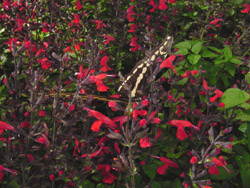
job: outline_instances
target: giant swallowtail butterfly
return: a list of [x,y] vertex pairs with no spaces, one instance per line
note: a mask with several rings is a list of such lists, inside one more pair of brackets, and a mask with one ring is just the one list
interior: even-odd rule
[[[147,81],[150,75],[151,75],[150,70],[154,70],[157,65],[159,65],[159,63],[158,59],[161,58],[163,59],[167,57],[170,53],[173,42],[173,37],[171,36],[167,36],[163,42],[157,47],[148,55],[137,63],[133,69],[131,70],[129,74],[125,76],[124,80],[119,83],[117,87],[117,92],[124,96],[128,96],[128,86],[130,89],[132,99],[133,98],[134,98],[141,94],[141,90],[145,89],[145,86],[148,86]],[[124,100],[105,97],[93,95],[78,95],[78,97],[84,100],[87,100],[91,98],[94,99],[104,101],[115,101],[124,102]],[[74,94],[72,93],[68,93],[60,92],[60,96],[58,97],[65,97],[74,96]],[[49,96],[55,96],[55,93],[50,93]]]
[[132,98],[137,96],[148,84],[147,85],[147,80],[151,74],[150,72],[150,68],[154,67],[154,68],[159,64],[158,61],[159,58],[166,58],[168,54],[170,54],[171,49],[173,42],[173,37],[169,36],[167,36],[165,40],[157,47],[153,50],[149,56],[147,56],[138,62],[128,75],[125,76],[124,80],[120,82],[117,88],[117,92],[122,94],[123,96],[128,95],[128,90],[130,90]]

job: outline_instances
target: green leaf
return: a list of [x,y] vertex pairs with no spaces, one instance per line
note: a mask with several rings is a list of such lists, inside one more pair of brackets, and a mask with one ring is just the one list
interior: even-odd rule
[[100,183],[95,187],[98,188],[106,188],[106,185],[102,183]]
[[235,74],[235,69],[236,69],[235,65],[231,63],[227,63],[225,67],[225,70],[232,76],[236,75]]
[[250,175],[250,169],[248,169],[244,168],[246,169],[241,169],[240,173],[241,175],[242,182],[243,186],[243,188],[248,188],[250,184],[250,177],[249,179]]
[[187,55],[188,54],[188,50],[186,49],[181,49],[177,51],[176,50],[175,55]]
[[216,57],[220,56],[219,55],[208,50],[204,50],[202,54],[202,57],[212,58]]
[[143,165],[142,167],[144,172],[150,179],[154,179],[156,175],[156,171],[157,167],[155,164],[150,164],[146,165]]
[[249,85],[250,83],[250,72],[249,72],[245,75],[245,79]]
[[201,57],[202,56],[198,55],[190,54],[191,55],[187,55],[189,56],[187,57],[190,63],[193,65],[197,64]]
[[222,53],[222,50],[212,46],[208,46],[206,47],[218,53]]
[[94,183],[90,182],[92,181],[86,180],[80,185],[80,188],[94,188],[95,187]]
[[191,50],[194,54],[199,54],[200,50],[201,50],[202,46],[203,43],[201,41],[197,41],[199,42],[196,42],[193,46]]
[[215,65],[216,65],[229,61],[223,57],[225,56],[221,56],[217,57],[214,61]]
[[237,115],[236,119],[243,121],[250,121],[250,110],[245,110],[247,111],[242,111],[239,113]]
[[249,94],[237,88],[230,88],[226,90],[223,95],[221,99],[221,103],[222,101],[225,105],[225,108],[230,108],[236,106],[240,104],[245,103],[245,101],[249,99]]
[[240,65],[242,64],[242,61],[239,60],[235,58],[231,58],[228,60],[232,63]]
[[152,188],[161,188],[161,187],[160,183],[159,183],[155,181],[153,181],[151,185]]
[[183,41],[185,42],[181,42],[175,45],[176,48],[181,49],[190,49],[191,47],[191,42],[189,41]]
[[227,46],[223,49],[225,58],[229,60],[231,57],[232,59],[232,52],[229,46]]
[[182,184],[180,180],[179,179],[175,179],[173,183],[172,182],[172,187],[175,188],[182,188]]
[[19,188],[21,186],[15,181],[11,181],[8,185],[9,188]]

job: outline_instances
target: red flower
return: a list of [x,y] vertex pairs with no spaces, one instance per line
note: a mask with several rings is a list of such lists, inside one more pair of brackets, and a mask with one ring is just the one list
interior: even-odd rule
[[203,79],[203,86],[207,92],[209,89],[207,83],[205,79]]
[[117,153],[120,154],[121,150],[120,150],[118,142],[115,142],[114,145],[114,147]]
[[22,19],[18,18],[16,20],[17,25],[17,29],[14,30],[15,32],[21,30],[22,30],[23,26],[23,24],[26,22]]
[[145,137],[146,138],[141,138],[139,142],[140,142],[140,147],[143,148],[151,147],[152,143],[150,142],[149,138]]
[[102,126],[102,121],[100,120],[98,120],[94,122],[91,127],[91,130],[95,132],[99,132],[100,130],[101,124]]
[[141,50],[141,48],[139,44],[137,42],[137,37],[133,37],[131,40],[130,46],[134,47],[129,50],[133,52],[134,52],[138,49]]
[[103,43],[105,44],[109,44],[110,41],[115,41],[115,38],[111,36],[104,34],[106,35],[102,35],[106,38],[106,42]]
[[88,71],[88,69],[86,69],[84,70],[82,65],[80,65],[79,70],[80,71],[76,73],[77,77],[77,80],[82,79],[84,79],[86,75],[87,71],[89,75],[90,74],[91,74],[95,72],[95,70],[92,70]]
[[41,110],[43,111],[39,111],[38,115],[41,117],[44,117],[46,115],[45,111]]
[[79,51],[80,49],[80,45],[77,43],[74,48],[75,48],[75,50]]
[[141,119],[143,120],[140,120],[139,124],[140,126],[141,127],[147,123],[145,119]]
[[55,178],[55,175],[54,174],[50,174],[49,177],[49,178],[52,182]]
[[100,147],[99,149],[90,155],[90,159],[92,159],[92,158],[97,156],[98,155],[99,155],[103,148],[104,147]]
[[31,128],[31,125],[29,121],[24,121],[22,122],[21,123],[21,127],[23,128],[28,127],[26,128]]
[[222,19],[215,19],[209,23],[216,26],[216,27],[220,27],[220,24],[216,23],[218,22],[224,20]]
[[111,167],[110,165],[106,164],[100,164],[97,166],[97,170],[102,172],[101,173],[101,174],[103,178],[103,182],[106,183],[112,184],[117,177],[116,177],[112,174],[110,173]]
[[166,4],[165,5],[165,0],[159,0],[158,10],[159,9],[160,10],[164,10],[168,8]]
[[162,131],[159,127],[157,130],[157,134],[154,139],[155,140],[157,140],[160,136],[162,133]]
[[6,129],[7,130],[14,130],[14,127],[9,124],[2,121],[0,121],[0,132],[2,129],[2,131]]
[[193,164],[197,163],[198,160],[196,156],[194,156],[190,159],[190,163]]
[[217,88],[214,92],[216,95],[215,96],[210,98],[210,102],[214,102],[217,98],[221,98],[223,94],[223,92],[218,89]]
[[154,1],[155,0],[150,0],[149,5],[153,6],[153,8],[148,11],[150,12],[154,12],[157,7],[157,6]]
[[103,59],[100,60],[100,65],[104,67],[101,68],[101,71],[106,72],[109,70],[113,70],[109,67],[108,68],[107,60],[108,62],[108,58],[109,57],[105,56],[101,58]]
[[218,159],[214,157],[212,158],[211,162],[215,163],[216,166],[224,167],[227,172],[230,173],[231,173],[230,170],[224,165],[228,165],[227,164],[224,158],[222,157],[224,156],[219,156],[219,159]]
[[108,125],[109,125],[109,127],[113,129],[117,127],[115,123],[109,118],[101,113],[97,111],[86,108],[83,109],[89,111],[89,116],[92,116],[98,119],[98,120],[102,120],[102,122]]
[[168,169],[168,165],[166,164],[162,165],[157,168],[157,173],[161,175],[164,175],[167,169]]
[[134,30],[138,28],[139,27],[135,24],[132,24],[128,26],[132,28],[127,32],[135,33],[134,32],[136,31]]
[[162,160],[160,161],[164,163],[164,165],[159,166],[157,169],[157,173],[161,175],[165,174],[165,171],[169,168],[167,167],[179,168],[179,165],[176,163],[164,157],[152,156],[153,157]]
[[105,25],[102,20],[93,20],[91,21],[97,25],[96,29],[103,28],[101,27],[106,27],[106,23]]
[[135,18],[133,17],[132,16],[132,15],[136,15],[136,14],[133,10],[133,9],[135,6],[136,5],[131,5],[127,10],[127,16],[126,16],[128,21],[131,22],[133,22]]
[[184,129],[186,127],[192,127],[196,129],[197,130],[199,130],[199,128],[195,126],[191,123],[189,121],[183,120],[171,120],[167,122],[170,124],[170,125],[178,127],[176,137],[177,135],[177,138],[181,140],[181,141],[188,137]]
[[210,166],[208,170],[209,174],[214,175],[219,175],[219,168],[218,170],[217,166]]
[[38,59],[37,62],[41,64],[41,68],[46,70],[47,69],[51,67],[51,62],[47,59],[49,58],[41,58],[43,59]]
[[119,120],[120,124],[120,128],[127,120],[127,116],[121,116],[113,118],[114,123],[115,122],[118,122]]
[[80,16],[76,14],[74,15],[72,16],[74,16],[74,20],[72,20],[73,23],[77,25],[80,23]]
[[176,135],[177,138],[182,141],[186,138],[188,137],[184,129],[184,127],[178,127]]
[[73,153],[73,156],[77,156],[76,151],[79,153],[80,153],[79,145],[80,143],[78,139],[76,137],[75,141],[75,145]]
[[46,135],[42,134],[42,136],[37,139],[37,143],[38,142],[45,145],[47,147],[48,147],[50,143]]
[[74,111],[75,110],[75,106],[76,105],[72,104],[69,109],[69,111]]
[[13,174],[13,175],[17,175],[18,174],[17,171],[6,168],[4,166],[0,165],[0,184],[4,174],[3,173],[4,170]]
[[80,1],[78,0],[77,0],[75,4],[76,5],[75,9],[78,10],[82,9],[83,7]]
[[[248,4],[244,4],[245,8],[244,10],[241,10],[241,13],[248,13],[250,10],[250,5]],[[249,14],[250,14],[250,13],[249,12]]]
[[186,78],[189,77],[189,74],[194,75],[198,74],[198,71],[196,70],[191,71],[187,70],[183,75],[181,75],[182,78]]
[[175,73],[177,73],[175,69],[174,68],[173,64],[171,63],[175,60],[176,56],[174,55],[172,55],[170,56],[161,63],[160,67],[161,69],[164,68],[168,68],[172,69]]

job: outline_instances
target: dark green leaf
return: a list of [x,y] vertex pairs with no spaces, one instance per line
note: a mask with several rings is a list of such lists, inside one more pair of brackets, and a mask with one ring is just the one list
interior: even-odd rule
[[156,175],[156,171],[157,167],[155,164],[150,164],[146,165],[143,165],[142,167],[144,172],[150,179],[154,179]]

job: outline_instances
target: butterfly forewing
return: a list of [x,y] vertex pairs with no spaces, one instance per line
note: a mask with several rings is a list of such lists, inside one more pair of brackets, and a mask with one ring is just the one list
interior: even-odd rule
[[160,58],[164,58],[171,53],[171,47],[173,43],[173,37],[169,36],[167,36],[165,40],[156,48],[152,51],[150,55],[144,58],[138,62],[128,75],[126,75],[124,80],[118,84],[117,90],[121,95],[128,96],[128,89],[130,88],[131,93],[131,97],[136,97],[143,90],[147,87],[147,80],[150,76],[151,75],[150,71],[150,67],[152,67],[152,71],[157,64],[157,60]]

